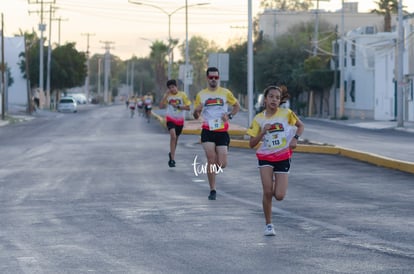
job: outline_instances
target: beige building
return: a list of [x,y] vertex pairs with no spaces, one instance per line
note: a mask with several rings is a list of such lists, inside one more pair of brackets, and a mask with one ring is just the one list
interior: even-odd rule
[[[318,17],[320,21],[326,22],[334,26],[338,26],[339,33],[341,30],[342,14],[344,20],[344,33],[359,28],[366,34],[370,34],[378,32],[383,32],[384,28],[384,16],[371,13],[358,13],[358,3],[348,2],[344,4],[344,12],[342,13],[341,10],[334,12],[328,12],[321,10],[318,11]],[[289,31],[289,28],[299,23],[315,22],[316,16],[315,10],[313,11],[303,12],[271,10],[266,10],[259,16],[259,28],[263,33],[264,38],[270,40]],[[393,18],[391,22],[395,22],[395,18]]]

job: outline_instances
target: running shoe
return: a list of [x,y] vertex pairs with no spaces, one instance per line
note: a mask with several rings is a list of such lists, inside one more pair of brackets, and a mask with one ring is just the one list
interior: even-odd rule
[[168,163],[169,167],[175,167],[175,161],[171,159],[171,153],[167,154],[169,155],[169,159]]
[[268,224],[265,226],[264,235],[265,236],[275,236],[276,234],[274,230],[273,224]]
[[212,190],[211,189],[210,194],[208,197],[209,200],[216,200],[216,190]]
[[176,165],[175,166],[175,161],[174,160],[170,160],[168,163],[169,167],[175,167]]

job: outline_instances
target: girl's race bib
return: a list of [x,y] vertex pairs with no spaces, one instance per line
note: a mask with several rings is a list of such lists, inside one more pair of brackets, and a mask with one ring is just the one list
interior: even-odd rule
[[270,132],[268,133],[264,136],[264,140],[266,148],[271,149],[276,149],[284,147],[286,144],[286,135],[284,131],[278,131],[274,132]]

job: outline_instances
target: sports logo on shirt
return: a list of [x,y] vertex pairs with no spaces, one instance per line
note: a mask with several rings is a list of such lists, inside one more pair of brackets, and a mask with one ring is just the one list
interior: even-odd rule
[[181,105],[181,100],[176,98],[173,98],[169,100],[169,104],[172,105]]
[[273,124],[272,124],[268,131],[269,133],[276,132],[284,131],[284,129],[283,124],[279,123],[275,123]]
[[221,98],[208,98],[205,102],[204,106],[223,106],[224,104],[224,100]]

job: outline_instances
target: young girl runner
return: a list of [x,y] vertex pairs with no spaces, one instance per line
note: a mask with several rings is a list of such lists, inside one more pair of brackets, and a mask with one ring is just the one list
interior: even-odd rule
[[263,190],[263,209],[266,222],[264,236],[274,236],[275,232],[272,222],[272,200],[274,196],[279,201],[283,200],[286,194],[288,185],[288,173],[289,173],[292,151],[297,146],[297,142],[304,129],[304,125],[294,112],[287,108],[280,107],[289,97],[286,87],[270,86],[264,90],[264,102],[265,108],[263,112],[257,114],[253,120],[251,125],[247,132],[250,137],[249,144],[251,148],[255,147],[262,141],[256,152]]

